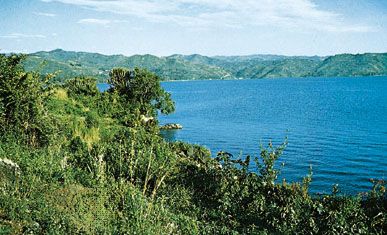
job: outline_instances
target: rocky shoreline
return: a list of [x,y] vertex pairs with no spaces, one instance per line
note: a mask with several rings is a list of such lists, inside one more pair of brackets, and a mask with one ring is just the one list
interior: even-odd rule
[[167,124],[166,124],[162,126],[160,126],[160,129],[163,130],[170,130],[181,129],[184,127],[180,124],[174,123],[169,123]]

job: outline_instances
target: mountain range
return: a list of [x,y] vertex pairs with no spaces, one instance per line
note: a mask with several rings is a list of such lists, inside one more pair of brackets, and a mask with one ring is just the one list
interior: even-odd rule
[[323,57],[317,56],[292,56],[270,55],[228,56],[205,56],[197,54],[189,55],[181,55],[177,54],[164,57],[158,57],[150,54],[129,56],[119,55],[106,55],[95,53],[67,51],[58,49],[47,52],[43,51],[29,54],[23,66],[29,71],[33,70],[44,74],[57,72],[56,79],[60,81],[77,76],[90,76],[95,77],[101,82],[106,81],[109,75],[109,71],[114,67],[124,67],[128,68],[141,67],[146,68],[157,74],[164,80],[192,80],[215,79],[248,79],[294,77],[342,77],[365,76],[387,75],[387,53],[343,54]]

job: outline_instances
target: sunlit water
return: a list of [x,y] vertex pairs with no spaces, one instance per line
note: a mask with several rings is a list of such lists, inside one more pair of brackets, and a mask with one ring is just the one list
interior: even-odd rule
[[342,192],[351,194],[369,190],[372,185],[369,178],[387,179],[387,77],[364,77],[360,78],[327,78],[239,80],[218,81],[163,82],[162,86],[171,93],[176,103],[176,112],[168,116],[160,116],[160,123],[179,123],[185,127],[181,130],[163,133],[168,140],[179,140],[207,146],[214,154],[222,150],[238,155],[242,152],[243,156],[259,154],[260,144],[266,145],[271,138],[276,145],[288,138],[288,146],[279,161],[285,163],[281,176],[288,181],[300,181],[302,177],[308,174],[309,166],[312,165],[313,173],[311,188],[313,192],[330,193],[333,184],[339,184],[339,188]]

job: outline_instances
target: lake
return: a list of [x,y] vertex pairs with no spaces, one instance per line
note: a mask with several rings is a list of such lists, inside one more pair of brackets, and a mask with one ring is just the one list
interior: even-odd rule
[[258,156],[261,143],[266,147],[269,140],[278,145],[288,137],[288,146],[279,161],[285,163],[280,177],[290,181],[300,181],[308,172],[311,164],[313,171],[311,192],[330,193],[333,184],[338,184],[342,193],[353,194],[371,189],[370,178],[387,179],[387,77],[362,77],[360,78],[332,78],[270,79],[250,80],[163,82],[162,86],[171,94],[176,103],[176,112],[168,116],[160,115],[160,123],[178,123],[184,125],[182,130],[164,132],[165,139],[178,140],[207,146],[214,156],[220,149],[229,152],[236,156],[248,154]]

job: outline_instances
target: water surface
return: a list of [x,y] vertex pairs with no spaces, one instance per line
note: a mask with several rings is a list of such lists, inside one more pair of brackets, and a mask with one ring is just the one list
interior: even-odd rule
[[290,181],[299,180],[308,173],[310,164],[313,168],[313,181],[311,185],[312,191],[330,193],[333,184],[338,184],[342,192],[351,194],[371,189],[369,178],[387,179],[387,77],[364,77],[360,78],[333,78],[279,79],[214,81],[166,82],[161,85],[171,93],[176,103],[176,112],[168,116],[160,116],[161,123],[179,123],[184,126],[183,130],[165,133],[166,137],[173,140],[181,140],[206,146],[215,154],[222,149],[236,155],[240,153],[254,155],[259,154],[259,144],[267,144],[270,139],[279,145],[287,136],[289,143],[280,161],[285,163],[281,176]]

